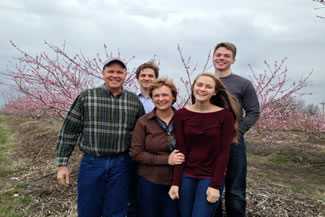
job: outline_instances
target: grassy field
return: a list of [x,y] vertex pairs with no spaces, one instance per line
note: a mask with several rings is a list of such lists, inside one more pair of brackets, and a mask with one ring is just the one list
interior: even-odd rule
[[[28,213],[21,212],[20,207],[25,207],[32,203],[32,200],[28,197],[24,196],[21,194],[29,185],[25,183],[19,183],[18,178],[14,179],[16,175],[19,175],[19,171],[15,171],[13,167],[11,167],[11,161],[14,160],[14,152],[17,146],[14,142],[13,144],[12,136],[8,129],[7,122],[4,117],[5,116],[0,116],[0,216],[7,217],[17,217],[24,216]],[[12,180],[7,182],[8,178]]]
[[258,138],[250,139],[252,138],[247,139],[248,177],[252,178],[252,179],[284,187],[293,191],[304,194],[313,199],[325,202],[325,139],[315,135],[298,132],[269,132],[277,135],[275,141],[264,143]]
[[[4,116],[0,116],[0,217],[47,216],[67,216],[72,217],[76,216],[77,180],[77,175],[81,154],[77,147],[71,158],[69,166],[71,172],[71,187],[67,189],[57,186],[56,174],[55,143],[62,121],[47,119],[39,119]],[[322,136],[300,132],[267,132],[277,139],[263,143],[264,134],[257,137],[247,137],[248,178],[247,199],[247,217],[268,216],[325,216],[325,140]]]

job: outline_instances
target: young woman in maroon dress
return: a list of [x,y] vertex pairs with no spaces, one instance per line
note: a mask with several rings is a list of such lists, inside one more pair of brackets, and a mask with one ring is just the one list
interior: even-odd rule
[[227,91],[223,83],[215,76],[209,73],[201,73],[195,80],[192,87],[192,98],[193,104],[177,111],[175,114],[175,125],[177,148],[185,155],[185,162],[180,165],[174,167],[173,183],[168,195],[173,199],[179,199],[180,208],[182,217],[211,217],[215,211],[220,201],[224,185],[224,181],[231,143],[237,142],[238,128],[238,110],[236,101]]

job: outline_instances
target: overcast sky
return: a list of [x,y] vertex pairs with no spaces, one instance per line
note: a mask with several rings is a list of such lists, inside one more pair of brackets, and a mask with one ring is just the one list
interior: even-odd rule
[[[13,40],[19,47],[28,53],[35,55],[46,49],[43,40],[59,46],[66,40],[66,50],[72,54],[82,51],[86,56],[95,57],[97,52],[104,54],[103,44],[107,44],[112,51],[116,53],[120,49],[122,56],[128,58],[136,55],[136,59],[131,62],[129,67],[133,68],[157,55],[156,59],[160,60],[161,75],[165,75],[176,79],[185,73],[177,51],[177,42],[182,46],[184,56],[192,56],[193,64],[198,61],[198,68],[202,69],[210,49],[213,49],[216,43],[229,40],[238,46],[237,60],[232,69],[234,73],[248,77],[249,73],[248,63],[252,65],[257,72],[261,72],[265,69],[264,60],[272,64],[287,57],[286,64],[290,80],[298,80],[302,75],[306,75],[313,70],[313,74],[309,80],[312,86],[304,91],[314,94],[303,98],[308,103],[318,104],[325,100],[325,44],[324,40],[325,32],[325,19],[316,18],[316,14],[325,16],[325,8],[320,10],[313,10],[320,4],[309,0],[274,0],[270,1],[252,0],[246,1],[222,0],[154,0],[150,1],[140,0],[57,0],[53,1],[35,0],[0,0],[0,70],[5,72],[9,59],[16,57],[20,54],[10,45],[9,40]],[[213,72],[212,66],[209,71]]]

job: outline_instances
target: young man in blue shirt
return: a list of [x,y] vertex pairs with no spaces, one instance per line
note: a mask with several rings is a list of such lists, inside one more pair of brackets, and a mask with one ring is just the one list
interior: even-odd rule
[[152,111],[155,106],[154,105],[149,95],[149,88],[152,82],[159,77],[159,68],[154,62],[150,61],[148,62],[143,64],[138,67],[136,71],[136,77],[138,84],[139,82],[140,89],[138,94],[139,98],[143,105],[146,113],[148,113]]

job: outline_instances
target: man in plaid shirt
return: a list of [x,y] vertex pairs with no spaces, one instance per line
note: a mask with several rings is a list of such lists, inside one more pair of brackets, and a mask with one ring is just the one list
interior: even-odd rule
[[72,105],[65,119],[57,141],[57,164],[59,167],[57,175],[58,183],[63,186],[69,187],[69,171],[67,167],[69,158],[79,140],[80,150],[84,153],[80,165],[78,177],[78,217],[84,217],[111,216],[126,217],[128,201],[129,169],[131,161],[128,153],[131,142],[132,132],[138,118],[144,114],[144,108],[137,95],[128,91],[123,89],[123,85],[127,76],[126,65],[120,58],[112,58],[104,63],[102,73],[105,84],[97,88],[89,89],[81,92]]

